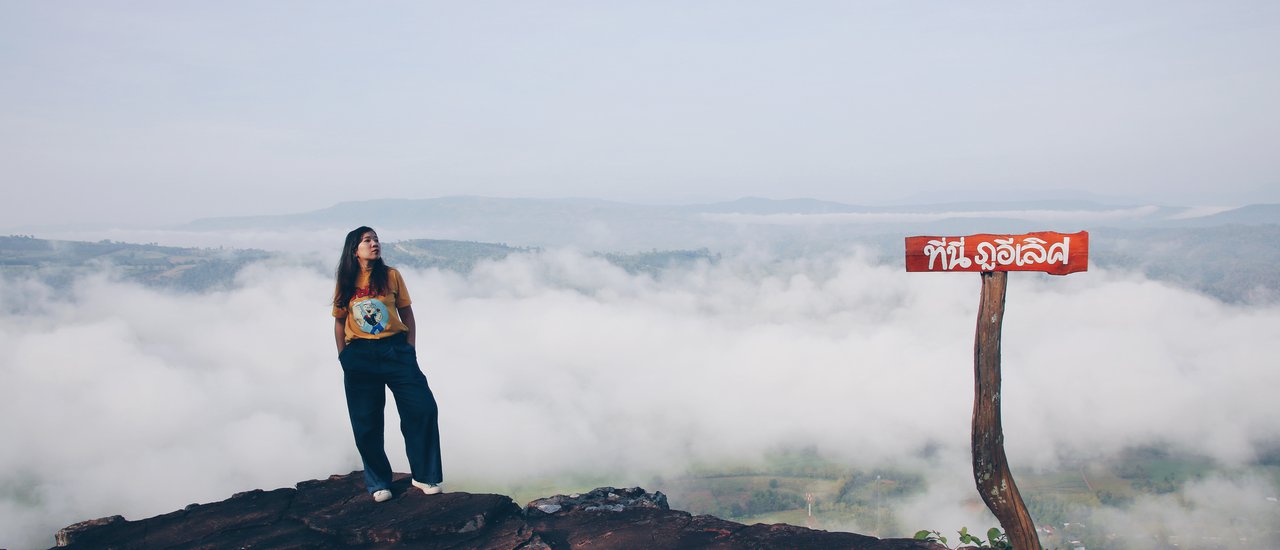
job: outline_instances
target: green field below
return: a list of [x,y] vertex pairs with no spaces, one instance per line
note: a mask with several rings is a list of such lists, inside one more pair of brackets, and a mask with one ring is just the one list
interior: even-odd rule
[[[906,500],[920,497],[928,488],[926,479],[913,472],[889,468],[864,469],[828,460],[810,450],[775,452],[756,464],[696,465],[680,476],[654,477],[645,480],[621,479],[605,476],[582,476],[570,479],[532,479],[520,484],[465,483],[456,490],[508,494],[521,506],[532,500],[558,494],[582,493],[601,486],[626,487],[637,485],[666,494],[673,509],[718,517],[745,524],[783,523],[833,531],[847,531],[881,537],[910,537],[920,529],[935,529],[952,538],[960,527],[978,528],[982,526],[906,525],[896,514]],[[1159,450],[1138,449],[1104,460],[1081,463],[1051,471],[1018,471],[1013,474],[1036,525],[1053,527],[1053,533],[1040,535],[1047,548],[1071,548],[1076,540],[1089,548],[1125,547],[1124,534],[1108,533],[1088,523],[1094,512],[1105,507],[1123,510],[1144,496],[1177,495],[1187,483],[1211,475],[1251,475],[1280,485],[1280,466],[1265,463],[1234,471],[1219,467],[1204,458],[1173,455]],[[1259,537],[1276,536],[1264,525],[1237,527]],[[985,508],[975,490],[971,500],[961,504],[975,511]],[[1183,548],[1199,547],[1182,540]]]

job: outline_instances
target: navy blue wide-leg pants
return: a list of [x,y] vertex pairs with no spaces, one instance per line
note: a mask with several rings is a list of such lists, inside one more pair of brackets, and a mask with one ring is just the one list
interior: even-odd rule
[[386,388],[391,389],[401,421],[401,428],[413,479],[423,483],[439,483],[443,480],[441,463],[437,404],[424,376],[417,363],[415,349],[407,343],[407,337],[403,333],[376,340],[353,339],[338,356],[344,371],[344,384],[348,410],[357,448],[363,462],[367,489],[370,493],[392,487],[392,471],[384,447],[384,412]]

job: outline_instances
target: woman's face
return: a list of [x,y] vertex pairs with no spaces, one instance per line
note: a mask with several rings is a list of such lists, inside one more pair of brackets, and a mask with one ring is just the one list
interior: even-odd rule
[[380,245],[377,234],[373,231],[368,231],[361,236],[361,240],[356,250],[356,257],[364,264],[380,257]]

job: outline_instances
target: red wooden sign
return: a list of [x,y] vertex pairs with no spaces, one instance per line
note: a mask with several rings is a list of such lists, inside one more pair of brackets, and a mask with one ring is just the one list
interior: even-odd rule
[[1087,270],[1088,258],[1088,232],[1073,233],[1037,232],[1019,235],[1003,235],[981,234],[958,237],[917,236],[906,238],[906,272],[983,272],[1006,271],[1038,271],[1061,275]]

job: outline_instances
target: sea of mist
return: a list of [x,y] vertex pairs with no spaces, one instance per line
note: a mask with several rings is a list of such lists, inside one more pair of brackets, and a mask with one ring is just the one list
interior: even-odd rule
[[[984,528],[992,519],[974,507],[968,451],[972,388],[972,347],[979,283],[974,274],[907,274],[872,250],[852,248],[794,259],[749,250],[652,274],[632,274],[598,257],[568,249],[552,249],[480,264],[471,273],[405,269],[419,328],[419,359],[440,404],[447,489],[457,491],[519,485],[526,479],[604,479],[617,486],[641,485],[658,476],[678,476],[695,463],[747,463],[780,446],[814,446],[827,458],[862,468],[892,463],[924,473],[928,489],[897,512],[901,523],[917,528]],[[329,313],[332,276],[312,259],[257,263],[242,270],[230,290],[201,294],[159,290],[121,281],[107,271],[56,290],[38,280],[5,278],[0,296],[0,548],[48,547],[58,527],[116,513],[135,520],[254,488],[276,488],[359,468],[346,417]],[[1003,340],[1003,416],[1008,456],[1017,468],[1054,469],[1067,457],[1107,457],[1134,446],[1156,444],[1208,458],[1227,471],[1249,465],[1280,439],[1273,389],[1280,387],[1280,306],[1233,305],[1120,270],[1097,269],[1065,277],[1011,274]],[[1211,530],[1244,517],[1274,517],[1276,488],[1269,478],[1223,474],[1192,482],[1176,495],[1145,497],[1125,508],[1106,508],[1095,518],[1118,530]],[[389,405],[388,451],[397,470],[408,471]]]

